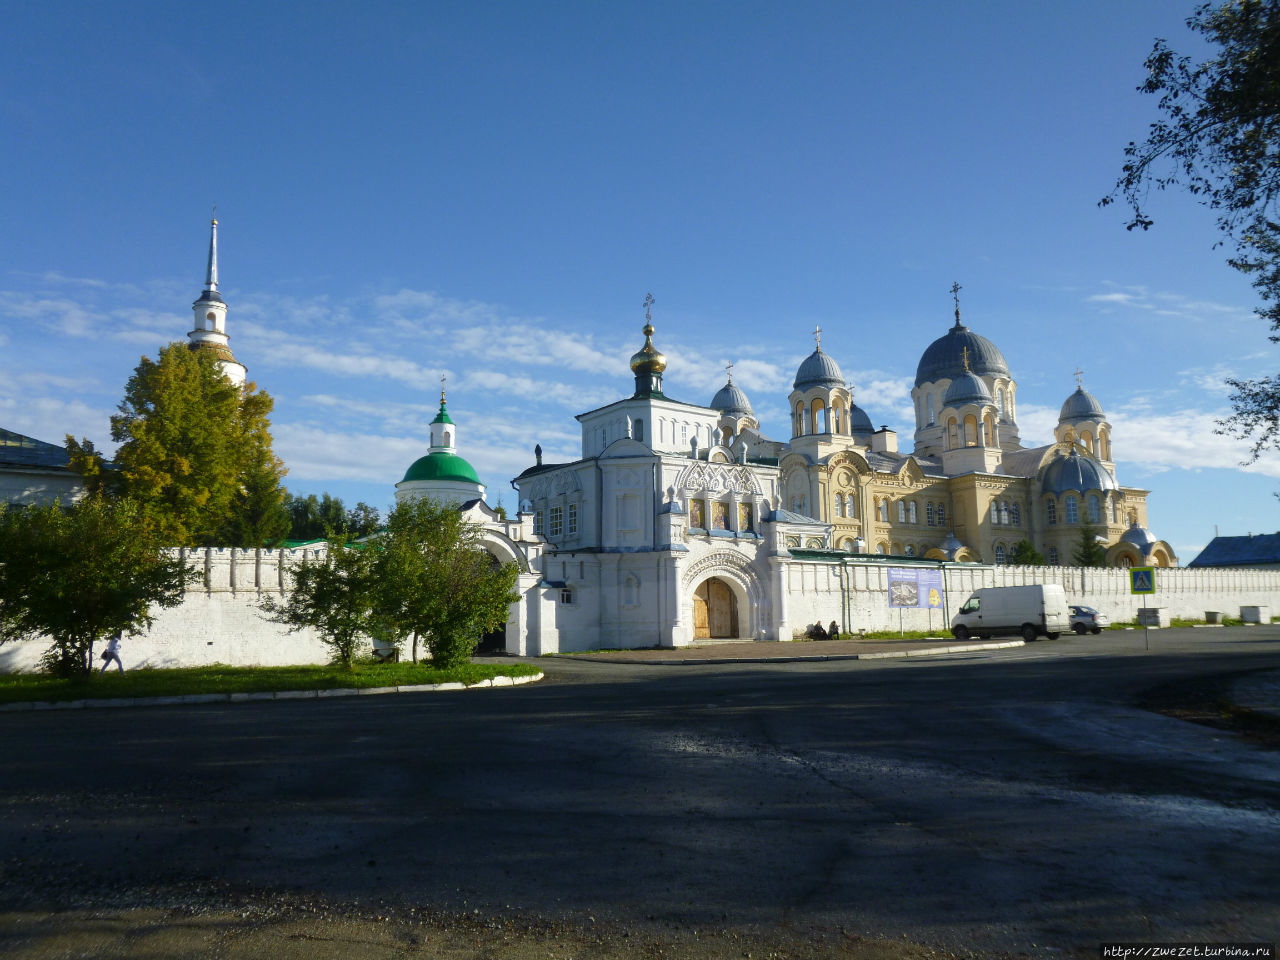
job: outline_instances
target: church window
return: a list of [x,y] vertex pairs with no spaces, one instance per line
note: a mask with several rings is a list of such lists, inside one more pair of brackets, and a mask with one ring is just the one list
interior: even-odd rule
[[451,445],[451,433],[447,430],[443,432],[443,445],[447,447]]
[[1075,496],[1068,496],[1065,501],[1066,515],[1066,523],[1071,524],[1075,524],[1079,522],[1079,514],[1078,501]]
[[1110,499],[1110,521],[1113,525],[1117,523],[1117,504],[1115,499]]
[[1087,510],[1090,523],[1101,523],[1101,511],[1099,498],[1096,495],[1090,494],[1087,500]]
[[688,439],[688,423],[681,423],[681,443],[687,443]]
[[843,433],[842,424],[843,419],[842,414],[842,409],[838,404],[832,408],[834,415],[834,432],[838,434]]
[[1049,546],[1047,553],[1047,557],[1049,565],[1057,566],[1059,562],[1059,556],[1057,546]]
[[549,536],[553,538],[559,538],[563,532],[563,509],[559,506],[552,506],[549,511]]
[[566,586],[561,589],[560,594],[560,603],[564,605],[572,605],[574,602],[574,592],[572,588]]
[[1002,419],[1006,419],[1005,402],[1005,397],[1003,388],[997,388],[996,397],[997,408],[999,415]]
[[1008,525],[1010,521],[1008,503],[1005,501],[1000,501],[1000,523],[1003,525]]
[[964,422],[964,446],[975,446],[979,445],[979,431],[977,419],[971,414],[965,417]]
[[544,531],[544,514],[542,510],[536,510],[534,517],[534,532],[538,535],[543,535]]
[[629,574],[624,582],[623,601],[624,605],[629,606],[635,606],[639,604],[639,579],[633,574]]
[[900,523],[906,523],[906,518],[905,503],[902,501],[897,501],[897,521]]
[[887,555],[887,548],[885,543],[881,542],[876,545],[876,553],[880,555]]
[[569,504],[567,508],[567,532],[571,537],[578,533],[578,504]]
[[939,503],[937,510],[937,521],[939,526],[945,526],[946,520],[946,511],[945,504]]
[[912,524],[917,524],[918,522],[917,504],[914,500],[908,503],[908,522]]
[[1006,561],[1006,553],[1004,545],[998,542],[994,547],[995,561],[996,565],[1004,565]]
[[1015,503],[1010,506],[1010,513],[1011,523],[1015,526],[1021,526],[1021,515],[1020,504]]
[[1050,525],[1056,525],[1057,521],[1057,514],[1056,501],[1050,500],[1046,502],[1047,523]]
[[888,522],[888,504],[887,500],[881,499],[879,502],[879,518],[881,522]]
[[948,422],[948,449],[958,449],[959,443],[957,421],[952,417]]
[[927,525],[931,526],[935,525],[935,513],[934,504],[931,502],[926,504],[926,515]]
[[994,525],[998,525],[1000,522],[998,504],[995,500],[990,503],[990,522]]
[[835,499],[835,517],[844,517],[844,498],[842,494],[837,493]]
[[927,423],[932,425],[935,421],[934,398],[932,394],[926,394],[927,418]]
[[633,439],[642,442],[644,441],[644,420],[641,418],[636,418],[633,423]]

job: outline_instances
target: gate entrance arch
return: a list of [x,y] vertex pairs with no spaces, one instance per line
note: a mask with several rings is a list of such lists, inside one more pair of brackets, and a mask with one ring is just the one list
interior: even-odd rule
[[701,583],[693,593],[694,639],[731,639],[740,636],[737,598],[729,585],[718,577],[711,577]]

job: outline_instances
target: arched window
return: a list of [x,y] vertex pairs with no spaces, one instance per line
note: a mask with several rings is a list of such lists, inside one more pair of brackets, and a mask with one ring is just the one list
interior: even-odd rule
[[1056,566],[1059,562],[1059,556],[1057,546],[1051,546],[1048,549],[1047,554],[1048,564]]
[[995,563],[998,565],[1003,565],[1006,561],[1006,553],[1004,545],[1000,543],[997,543],[994,548],[995,558]]
[[978,421],[972,414],[965,417],[964,422],[964,446],[977,446],[979,443]]
[[829,433],[828,424],[827,410],[825,405],[821,399],[816,398],[812,401],[811,410],[811,415],[812,431],[815,433]]
[[838,434],[843,433],[842,426],[843,419],[841,406],[838,403],[832,407],[834,422],[834,432]]
[[1094,452],[1094,442],[1092,434],[1086,431],[1081,434],[1081,441],[1086,450],[1092,455]]
[[633,439],[642,442],[644,441],[644,420],[641,418],[636,418],[633,423]]
[[955,449],[959,447],[958,426],[955,417],[949,419],[948,424],[948,440],[947,449]]
[[939,526],[945,526],[946,522],[946,511],[945,504],[939,503],[937,510],[937,521]]
[[1012,525],[1017,526],[1021,525],[1020,505],[1017,503],[1013,503],[1010,508],[1010,517]]
[[995,446],[995,430],[993,422],[989,415],[983,419],[983,426],[984,446]]
[[1113,498],[1109,501],[1110,505],[1110,521],[1113,525],[1117,523],[1117,505],[1116,500]]
[[1078,500],[1073,494],[1066,498],[1065,504],[1066,514],[1066,522],[1069,524],[1075,524],[1079,522]]
[[805,435],[810,435],[813,431],[813,424],[811,412],[808,408],[803,410],[802,417],[803,417],[802,432]]
[[1006,419],[1005,402],[1005,397],[1003,388],[997,388],[996,395],[996,402],[999,415],[1002,419]]
[[917,504],[914,500],[908,503],[908,522],[912,524],[917,524],[918,522]]
[[881,522],[888,522],[888,501],[883,499],[879,501],[879,518]]
[[1047,523],[1050,525],[1056,525],[1057,521],[1057,513],[1056,502],[1053,500],[1047,500],[1046,505]]
[[995,500],[990,503],[990,522],[994,525],[998,525],[1000,521],[998,504]]
[[885,542],[881,542],[876,545],[876,553],[880,555],[887,555],[887,548]]
[[931,502],[926,504],[926,517],[927,525],[931,526],[935,525],[935,515],[934,504]]
[[932,425],[935,421],[934,399],[933,395],[930,393],[926,395],[927,417],[927,424]]
[[835,497],[835,517],[843,517],[845,508],[844,503],[844,496],[838,492]]
[[1087,510],[1089,522],[1095,524],[1101,522],[1101,509],[1098,495],[1090,494],[1087,499]]
[[900,523],[906,523],[906,512],[905,503],[902,501],[897,501],[897,521]]

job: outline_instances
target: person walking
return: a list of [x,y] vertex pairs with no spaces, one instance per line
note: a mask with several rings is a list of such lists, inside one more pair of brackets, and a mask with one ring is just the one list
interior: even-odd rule
[[103,662],[102,666],[100,670],[100,675],[104,672],[113,660],[114,660],[121,674],[125,671],[119,653],[119,647],[122,637],[122,633],[118,630],[109,640],[107,645],[101,655]]

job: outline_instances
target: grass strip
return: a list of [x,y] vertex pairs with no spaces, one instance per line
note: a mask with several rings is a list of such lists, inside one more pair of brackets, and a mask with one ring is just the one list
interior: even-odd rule
[[306,665],[275,667],[235,667],[218,664],[201,667],[168,669],[142,668],[120,673],[114,670],[87,678],[61,679],[42,674],[0,674],[0,703],[11,702],[130,698],[202,694],[387,687],[456,682],[471,684],[498,676],[530,676],[539,671],[529,664],[471,664],[443,671],[426,664],[361,662],[348,669],[332,665]]

